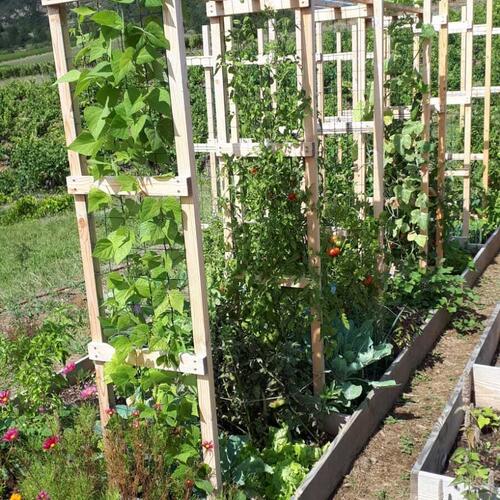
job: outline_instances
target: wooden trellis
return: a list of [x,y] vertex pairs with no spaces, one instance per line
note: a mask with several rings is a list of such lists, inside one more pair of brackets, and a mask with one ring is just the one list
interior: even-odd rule
[[[269,148],[280,148],[286,156],[302,158],[304,163],[303,189],[309,194],[306,213],[310,272],[308,277],[282,277],[281,286],[304,288],[319,278],[321,269],[320,246],[318,147],[327,135],[353,134],[359,151],[355,167],[355,192],[362,198],[366,194],[366,138],[373,133],[373,211],[378,218],[384,210],[384,107],[391,109],[395,118],[406,119],[409,111],[389,104],[384,93],[384,59],[390,50],[390,40],[384,30],[385,23],[400,15],[412,15],[416,21],[432,24],[439,33],[439,75],[438,98],[423,95],[424,140],[430,139],[431,109],[438,112],[438,153],[437,196],[440,203],[436,215],[436,245],[438,261],[443,258],[443,202],[446,176],[459,176],[464,178],[463,235],[468,237],[469,225],[471,164],[475,161],[484,161],[483,187],[487,190],[488,182],[491,93],[500,91],[491,85],[491,61],[492,36],[500,33],[500,28],[493,28],[492,0],[488,0],[486,25],[473,25],[473,0],[467,0],[461,22],[448,22],[448,0],[439,0],[439,15],[432,17],[432,0],[424,0],[423,8],[404,6],[378,0],[355,0],[352,6],[343,6],[332,0],[208,0],[206,6],[210,24],[203,28],[203,56],[186,57],[180,0],[163,0],[164,31],[170,45],[167,58],[178,168],[178,176],[168,182],[146,177],[138,179],[141,196],[178,196],[181,201],[195,354],[184,354],[175,370],[197,375],[202,440],[214,443],[214,450],[204,450],[204,460],[213,470],[212,483],[217,490],[221,481],[214,385],[205,274],[203,258],[199,197],[194,158],[195,151],[210,154],[211,185],[214,211],[218,210],[217,195],[229,201],[230,186],[239,180],[230,177],[222,156],[258,156],[260,144],[240,138],[238,123],[238,110],[229,97],[230,77],[218,63],[228,49],[226,37],[234,15],[259,13],[268,8],[294,11],[296,22],[296,55],[299,59],[297,80],[299,87],[311,103],[312,112],[305,116],[303,126],[304,133],[299,145],[269,144]],[[113,357],[113,348],[104,342],[99,318],[102,295],[99,264],[92,256],[95,234],[94,220],[87,208],[87,195],[93,187],[115,196],[127,196],[113,177],[97,182],[88,175],[85,158],[69,150],[70,175],[67,189],[74,195],[87,297],[92,341],[89,345],[89,355],[95,364],[101,421],[105,424],[109,418],[107,411],[113,403],[113,395],[104,378],[104,364]],[[72,66],[66,5],[76,0],[41,0],[48,9],[57,77],[65,75]],[[204,68],[208,122],[208,143],[193,144],[191,115],[187,82],[187,65],[199,65]],[[463,33],[462,86],[460,91],[447,91],[447,37],[452,33]],[[68,145],[78,136],[80,124],[80,111],[70,83],[59,83],[59,89],[66,141]],[[314,308],[311,329],[314,392],[320,394],[325,380],[321,324],[321,312],[319,305]],[[461,153],[446,152],[446,112],[449,105],[461,105],[464,130],[464,147]],[[341,33],[336,31],[336,52],[324,54],[322,46],[325,21],[351,27],[352,51],[343,52]],[[472,52],[474,36],[486,36],[486,67],[484,87],[472,87]],[[325,116],[323,63],[335,60],[337,67],[336,96],[336,116]],[[352,111],[366,99],[366,62],[373,58],[374,107],[373,120],[356,122]],[[472,98],[484,98],[483,153],[471,152]],[[138,351],[129,356],[128,362],[140,366],[148,365],[167,370],[175,368],[157,364],[161,353]],[[351,63],[352,67],[353,109],[344,106],[342,92],[342,66]],[[430,83],[430,41],[424,41],[417,66],[421,67],[424,83]],[[225,203],[223,216],[225,240],[229,256],[233,248],[231,203]],[[265,31],[259,31],[257,64],[267,64],[272,58],[265,50]],[[428,162],[421,167],[422,192],[429,194]],[[372,54],[366,51],[366,27],[374,29],[374,46]],[[447,160],[463,161],[463,170],[446,171]],[[275,26],[270,22],[267,32],[268,41],[275,40]],[[339,148],[338,159],[343,157]]]
[[[488,192],[489,172],[491,94],[500,92],[500,86],[491,86],[492,44],[492,36],[500,34],[500,28],[493,26],[493,0],[486,0],[486,24],[474,24],[474,0],[467,0],[461,11],[461,21],[448,22],[449,4],[442,0],[439,3],[439,14],[432,17],[430,22],[439,33],[439,61],[441,65],[440,76],[439,97],[430,100],[440,116],[438,133],[439,159],[438,193],[444,198],[444,177],[461,177],[463,182],[462,237],[468,240],[470,231],[471,189],[472,163],[482,161],[483,165],[482,183],[484,191]],[[449,91],[445,80],[448,70],[447,63],[448,35],[461,33],[461,80],[460,91]],[[447,106],[460,106],[460,125],[463,129],[463,152],[446,152],[446,130]],[[484,103],[482,152],[472,153],[472,106],[473,98],[484,98]],[[473,87],[473,51],[474,37],[485,36],[485,64],[484,87]],[[439,261],[443,258],[442,210],[438,209],[439,221],[436,237],[436,248]],[[463,164],[461,169],[446,169],[446,161],[459,161]]]
[[[202,440],[214,445],[203,449],[204,460],[212,469],[211,481],[216,490],[222,485],[221,478],[215,397],[205,272],[202,248],[202,238],[198,188],[196,177],[191,114],[187,81],[187,72],[181,4],[181,0],[165,0],[162,7],[165,36],[169,41],[169,48],[166,52],[176,148],[178,176],[166,182],[150,177],[139,178],[138,182],[143,196],[178,196],[181,203],[193,334],[194,354],[182,354],[178,368],[158,364],[158,359],[163,353],[140,350],[130,354],[127,361],[131,364],[196,375]],[[95,233],[94,223],[87,209],[87,196],[91,188],[97,188],[115,196],[130,195],[135,193],[122,193],[114,177],[97,182],[87,175],[85,159],[73,151],[68,151],[71,175],[68,179],[68,191],[74,195],[78,225],[92,341],[89,345],[89,356],[95,363],[96,377],[101,420],[104,426],[110,418],[107,411],[113,403],[111,391],[104,380],[104,364],[112,358],[114,349],[104,342],[99,318],[101,313],[102,291],[98,263],[92,256]],[[66,74],[71,67],[71,54],[68,31],[67,6],[73,0],[41,0],[48,9],[57,78]],[[80,109],[69,83],[59,83],[59,91],[67,145],[71,144],[79,133]]]

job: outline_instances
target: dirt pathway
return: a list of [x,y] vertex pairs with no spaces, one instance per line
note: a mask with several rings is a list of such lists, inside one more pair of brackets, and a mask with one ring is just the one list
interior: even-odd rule
[[389,415],[357,459],[349,475],[345,477],[334,498],[338,500],[385,500],[408,499],[410,491],[410,471],[452,391],[463,371],[464,367],[484,328],[484,322],[492,312],[496,303],[500,300],[500,254],[487,270],[474,289],[480,298],[474,309],[480,316],[480,322],[470,335],[460,335],[451,327],[445,332],[414,375],[397,405]]

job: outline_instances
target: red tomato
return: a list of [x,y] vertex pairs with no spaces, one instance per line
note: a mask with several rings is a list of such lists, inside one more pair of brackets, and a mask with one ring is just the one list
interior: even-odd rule
[[335,258],[339,256],[342,252],[341,248],[337,247],[333,247],[328,250],[328,255],[333,258]]
[[366,287],[369,287],[373,282],[373,276],[369,275],[368,275],[362,280],[362,284]]

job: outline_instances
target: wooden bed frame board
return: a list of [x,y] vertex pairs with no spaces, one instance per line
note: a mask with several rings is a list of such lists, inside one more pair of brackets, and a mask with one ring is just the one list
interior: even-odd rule
[[[379,388],[373,389],[368,395],[306,477],[294,494],[293,500],[321,500],[330,498],[358,455],[402,392],[411,374],[423,360],[443,331],[452,316],[445,310],[437,310],[422,328],[422,332],[414,339],[413,343],[402,351],[382,376],[381,380],[395,380],[397,385],[393,387]],[[498,228],[474,259],[475,271],[467,270],[461,274],[468,286],[472,286],[500,250],[500,228]]]
[[[482,390],[482,386],[477,385],[475,374],[480,372],[484,368],[500,372],[500,368],[489,367],[497,351],[500,338],[500,302],[488,320],[484,331],[476,347],[472,353],[462,375],[457,384],[454,391],[438,421],[428,439],[411,472],[411,500],[429,500],[439,498],[438,493],[441,487],[445,496],[440,498],[463,499],[458,489],[448,483],[454,479],[440,474],[446,463],[464,419],[464,413],[463,406],[469,397],[464,395],[464,388],[468,380],[472,379],[473,394],[481,394],[480,405],[487,404],[489,405],[487,395],[491,394],[491,387],[486,394]],[[498,386],[498,375],[496,381]],[[484,382],[484,378],[479,380]]]

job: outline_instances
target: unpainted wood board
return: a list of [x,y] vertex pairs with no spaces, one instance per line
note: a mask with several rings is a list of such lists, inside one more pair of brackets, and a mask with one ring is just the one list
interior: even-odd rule
[[187,74],[186,55],[181,0],[165,0],[162,7],[164,32],[169,44],[167,51],[167,64],[174,129],[175,145],[179,176],[185,176],[193,179],[191,196],[181,198],[185,247],[193,337],[194,352],[198,356],[206,356],[207,366],[206,375],[197,376],[198,402],[202,440],[213,443],[213,449],[203,449],[203,461],[210,467],[211,473],[210,480],[217,492],[222,486],[213,365],[208,307],[207,287],[202,242],[202,234],[199,197],[193,140],[193,130]]
[[489,407],[498,412],[500,411],[500,367],[488,366],[487,365],[475,364],[473,368],[473,382],[474,398],[476,406],[481,407]]

